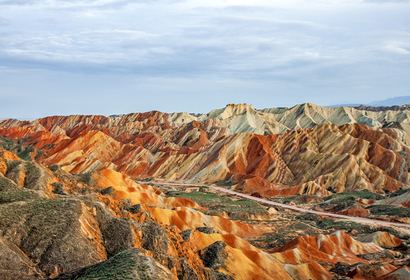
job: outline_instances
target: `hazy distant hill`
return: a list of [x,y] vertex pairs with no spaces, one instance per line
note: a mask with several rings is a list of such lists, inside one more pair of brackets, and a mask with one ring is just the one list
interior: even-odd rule
[[331,107],[335,108],[342,107],[357,107],[363,105],[361,104],[355,103],[352,103],[348,104],[339,104],[327,106],[324,107]]
[[401,105],[410,103],[410,96],[399,96],[401,97],[396,97],[390,98],[383,100],[379,101],[375,101],[365,105],[370,106],[388,106]]
[[364,104],[353,103],[351,104],[340,104],[328,106],[326,107],[332,107],[336,108],[341,107],[357,107],[362,105],[375,107],[380,106],[386,107],[393,106],[399,106],[405,104],[409,104],[410,102],[410,96],[399,96],[401,97],[397,97],[389,98],[384,100],[374,101],[370,103]]

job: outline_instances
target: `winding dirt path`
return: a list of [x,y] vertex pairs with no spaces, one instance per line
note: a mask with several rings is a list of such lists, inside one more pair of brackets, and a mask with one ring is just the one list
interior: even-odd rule
[[[283,204],[271,201],[261,198],[259,198],[237,192],[220,187],[212,185],[198,184],[174,183],[156,182],[149,182],[149,184],[165,185],[186,186],[192,186],[199,187],[204,186],[212,188],[216,190],[238,196],[253,200],[262,203],[266,205],[278,206],[300,212],[304,213],[315,214],[333,217],[338,218],[347,219],[360,222],[373,223],[390,226],[394,226],[405,227],[410,228],[410,224],[397,223],[365,218],[361,217],[353,217],[345,215],[323,212],[312,210],[305,209],[290,205]],[[147,182],[136,182],[143,184],[147,184]]]

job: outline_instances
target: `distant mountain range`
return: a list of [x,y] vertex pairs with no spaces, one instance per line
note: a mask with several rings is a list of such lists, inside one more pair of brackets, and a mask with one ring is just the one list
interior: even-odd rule
[[[207,123],[216,129],[214,135],[230,135],[248,132],[264,135],[284,133],[289,130],[308,129],[321,124],[332,123],[339,126],[349,123],[357,123],[377,128],[385,127],[394,125],[410,134],[410,106],[404,105],[400,106],[382,107],[359,106],[355,107],[324,107],[310,103],[296,105],[290,108],[285,107],[257,109],[247,104],[228,104],[225,108],[215,109],[206,114],[194,114],[183,112],[178,112],[170,114],[156,111],[106,116],[85,116],[81,115],[63,116],[53,116],[30,121],[20,121],[13,119],[0,121],[0,128],[31,125],[35,126],[39,125],[44,126],[54,134],[72,136],[71,130],[78,130],[77,125],[88,124],[86,131],[99,129],[119,127],[116,137],[122,133],[139,134],[152,124],[145,121],[155,115],[155,125],[166,125],[166,129],[170,129],[175,132],[178,127],[188,126],[196,122]],[[45,128],[36,128],[42,130]]]
[[357,107],[361,105],[374,107],[381,106],[385,107],[390,106],[399,106],[405,104],[409,104],[410,102],[410,96],[399,96],[401,97],[397,97],[389,98],[384,100],[376,101],[370,102],[372,103],[362,104],[353,103],[351,104],[342,104],[327,106],[330,107]]
[[83,173],[111,169],[122,173],[134,179],[156,178],[170,180],[182,180],[196,183],[229,180],[237,185],[236,189],[250,194],[258,188],[258,195],[267,196],[305,194],[329,195],[329,191],[340,192],[366,189],[379,192],[397,190],[410,183],[408,173],[402,170],[410,170],[410,109],[406,106],[395,106],[401,110],[360,106],[356,107],[327,108],[306,102],[290,108],[270,108],[259,110],[248,104],[228,104],[225,108],[215,109],[207,114],[169,113],[154,111],[109,117],[77,115],[48,117],[29,122],[9,119],[0,122],[0,136],[10,139],[20,139],[32,148],[24,152],[46,166],[61,165],[65,171],[72,173]]
[[375,101],[368,104],[366,105],[369,106],[388,106],[401,105],[410,103],[410,96],[399,96],[401,97],[396,97],[390,98],[380,101]]

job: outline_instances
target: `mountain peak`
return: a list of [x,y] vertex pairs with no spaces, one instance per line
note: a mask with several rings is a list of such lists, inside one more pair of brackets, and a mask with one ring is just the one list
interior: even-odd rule
[[244,108],[254,109],[253,105],[252,104],[248,105],[247,103],[240,103],[236,104],[234,103],[230,103],[232,104],[227,104],[225,108],[239,109]]
[[254,109],[253,105],[249,105],[245,103],[241,104],[227,104],[225,108],[213,110],[209,113],[208,112],[208,117],[211,118],[217,118],[222,120],[225,119],[229,118],[236,115],[251,114],[257,113],[255,112],[258,111]]

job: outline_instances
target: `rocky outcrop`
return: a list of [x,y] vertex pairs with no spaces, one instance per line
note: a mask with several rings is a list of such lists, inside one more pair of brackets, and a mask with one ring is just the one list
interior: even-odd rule
[[388,205],[399,205],[410,208],[410,191],[406,191],[408,192],[404,193],[401,195],[389,198],[387,198],[381,201],[381,204]]
[[32,262],[18,247],[4,238],[0,236],[0,256],[2,256],[0,259],[0,273],[3,279],[38,279],[37,277],[45,276],[43,274]]
[[80,266],[89,265],[102,260],[106,259],[106,253],[104,248],[101,244],[101,235],[97,226],[97,222],[88,212],[86,205],[79,200],[71,199],[40,199],[9,203],[0,205],[0,225],[1,235],[19,248],[30,258],[32,262],[37,264],[45,274],[55,276],[62,272],[76,268]]
[[222,241],[218,241],[214,243],[199,251],[200,258],[201,258],[203,262],[206,267],[213,268],[224,267],[225,265],[225,260],[227,256],[227,253],[225,253],[225,249],[227,245],[223,242]]
[[[100,228],[101,232],[104,242],[104,246],[107,253],[107,257],[111,257],[123,251],[133,248],[134,244],[134,233],[132,229],[135,227],[132,220],[126,219],[120,219],[113,217],[107,221],[100,220]],[[139,224],[136,225],[139,226]]]
[[307,280],[314,279],[329,280],[333,279],[333,278],[332,274],[319,264],[316,262],[307,262],[309,263],[297,264],[286,264],[285,267],[286,271],[291,275],[293,279],[300,279]]
[[372,279],[373,280],[379,279],[382,280],[401,280],[410,279],[410,268],[406,266],[403,267],[398,269],[386,275],[384,275],[380,277]]
[[142,239],[141,244],[142,248],[152,251],[158,251],[158,252],[166,254],[168,250],[169,244],[170,243],[168,239],[166,231],[160,226],[156,223],[154,222],[150,222],[142,225]]
[[389,272],[396,270],[394,266],[383,264],[385,265],[373,264],[358,263],[351,265],[344,263],[337,263],[336,266],[331,269],[331,271],[340,277],[346,277],[349,279],[371,279],[379,277],[384,275]]
[[338,212],[338,214],[339,214],[356,217],[362,217],[366,216],[370,214],[370,211],[364,208],[359,204],[354,204],[354,205],[343,210]]
[[273,256],[282,262],[294,264],[300,264],[315,261],[330,263],[344,262],[346,263],[353,264],[361,262],[368,263],[362,259],[357,257],[357,255],[381,252],[383,249],[375,244],[366,244],[355,240],[345,233],[341,231],[337,231],[327,235],[305,236],[297,238],[284,246],[277,248],[271,250]]
[[385,248],[389,248],[402,246],[404,245],[402,241],[397,237],[387,232],[383,231],[378,231],[371,234],[364,236],[360,238],[357,238],[358,241],[366,243],[372,243]]

